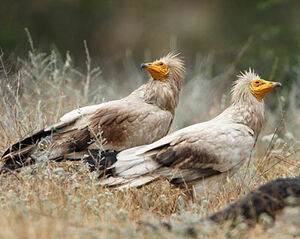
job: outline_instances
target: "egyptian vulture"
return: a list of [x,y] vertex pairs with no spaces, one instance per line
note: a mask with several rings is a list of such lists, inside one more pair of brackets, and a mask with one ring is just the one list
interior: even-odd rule
[[193,185],[196,193],[201,194],[207,192],[206,189],[217,190],[216,186],[222,182],[245,162],[249,157],[252,149],[261,130],[264,119],[264,103],[263,98],[276,87],[280,87],[281,83],[265,81],[252,71],[251,70],[241,74],[236,81],[232,89],[232,96],[231,105],[220,114],[211,120],[205,122],[192,125],[175,132],[151,144],[137,147],[120,152],[117,156],[117,162],[112,165],[111,170],[114,176],[103,179],[102,184],[119,188],[137,187],[150,182],[160,177],[166,178],[173,184],[188,186]]
[[145,84],[141,86],[125,98],[96,105],[87,106],[79,109],[75,109],[61,117],[59,122],[49,127],[45,128],[13,145],[2,155],[1,160],[3,165],[2,169],[15,169],[27,164],[33,163],[38,160],[43,156],[50,160],[77,159],[87,155],[96,156],[92,154],[99,151],[99,138],[105,139],[104,151],[118,151],[137,146],[151,143],[161,138],[167,134],[173,121],[175,110],[179,100],[179,94],[183,83],[184,73],[184,61],[177,55],[171,53],[166,56],[151,63],[143,63],[140,68],[147,70],[151,76],[150,80]]

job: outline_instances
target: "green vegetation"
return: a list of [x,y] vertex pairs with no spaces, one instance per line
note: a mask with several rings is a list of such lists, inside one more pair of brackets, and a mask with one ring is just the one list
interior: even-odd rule
[[[112,63],[116,65],[121,63],[127,49],[132,49],[135,57],[139,61],[151,52],[155,58],[175,49],[183,53],[189,64],[193,64],[194,53],[200,53],[206,55],[213,53],[216,57],[215,72],[219,73],[224,65],[230,64],[244,44],[251,38],[250,48],[241,60],[239,70],[251,66],[263,74],[270,74],[275,63],[279,71],[275,72],[275,76],[281,76],[282,72],[287,66],[295,64],[300,51],[299,17],[300,5],[298,0],[265,0],[243,1],[228,0],[206,1],[181,1],[111,0],[104,1],[92,0],[88,1],[80,0],[60,0],[39,2],[32,0],[23,0],[13,3],[7,0],[3,0],[1,4],[0,13],[1,26],[0,31],[0,45],[5,53],[16,52],[17,55],[26,54],[26,37],[23,29],[27,27],[43,51],[49,51],[49,49],[56,49],[60,52],[70,51],[80,66],[83,61],[85,54],[82,41],[87,40],[92,57],[104,67],[109,67]],[[292,78],[292,75],[286,75],[285,80]]]

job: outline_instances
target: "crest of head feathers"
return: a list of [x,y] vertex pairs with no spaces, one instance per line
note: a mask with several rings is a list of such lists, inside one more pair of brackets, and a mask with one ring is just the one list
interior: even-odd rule
[[267,94],[277,87],[282,87],[281,83],[268,81],[261,79],[254,71],[249,68],[249,70],[242,73],[238,76],[238,80],[235,83],[233,87],[232,94],[232,100],[233,102],[237,102],[241,100],[246,101],[250,101],[255,100],[259,102],[261,102]]
[[251,94],[250,87],[251,84],[254,80],[259,79],[260,79],[260,76],[259,75],[255,73],[253,69],[249,68],[248,71],[240,72],[239,76],[238,74],[237,77],[238,79],[235,81],[231,90],[232,98],[232,102],[236,102],[241,100],[245,100],[248,99]]
[[169,72],[168,79],[169,79],[173,80],[179,91],[183,83],[185,68],[184,62],[182,58],[181,56],[180,58],[180,53],[168,53],[167,55],[159,60],[165,62],[170,70]]
[[153,62],[145,63],[141,63],[141,68],[145,69],[151,76],[151,80],[147,84],[147,89],[145,92],[145,101],[148,102],[154,103],[160,107],[169,110],[173,114],[179,100],[179,95],[184,78],[184,72],[185,68],[184,66],[184,62],[180,56],[179,58],[179,54],[170,53],[165,56]]

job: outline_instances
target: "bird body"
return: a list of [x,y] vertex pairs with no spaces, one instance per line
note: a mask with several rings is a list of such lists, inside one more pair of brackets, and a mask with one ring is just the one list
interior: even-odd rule
[[151,143],[159,139],[167,134],[174,118],[175,110],[179,100],[179,95],[183,81],[184,68],[183,61],[175,55],[170,54],[152,63],[143,64],[143,67],[151,74],[151,80],[137,89],[125,98],[104,103],[97,105],[88,106],[74,110],[61,117],[59,122],[36,133],[12,146],[2,155],[1,160],[5,168],[14,169],[22,166],[28,160],[34,161],[43,156],[50,160],[61,160],[65,158],[77,159],[90,152],[88,151],[94,149],[99,150],[100,144],[105,140],[102,150],[122,150],[140,145]]
[[256,90],[258,95],[259,88],[274,88],[281,85],[280,83],[268,82],[261,79],[254,72],[250,71],[241,75],[235,83],[232,92],[232,102],[230,106],[218,116],[211,120],[190,126],[177,131],[151,144],[130,149],[124,150],[117,155],[117,162],[111,167],[114,171],[114,177],[105,178],[101,183],[104,185],[116,186],[120,188],[136,187],[150,182],[160,177],[164,177],[172,183],[180,185],[194,185],[197,192],[200,194],[206,189],[212,189],[225,180],[226,176],[230,175],[242,165],[249,158],[252,149],[261,130],[264,119],[264,101],[259,99],[251,92]]

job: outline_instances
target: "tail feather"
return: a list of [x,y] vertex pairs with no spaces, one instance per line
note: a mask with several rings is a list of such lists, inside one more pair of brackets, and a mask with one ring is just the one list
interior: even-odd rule
[[[118,155],[119,158],[122,158],[122,161],[127,161],[125,160],[131,161],[135,160],[135,159],[140,157],[141,154],[138,153],[140,149],[146,148],[145,147],[145,145],[141,145],[143,146],[139,146],[128,149],[121,151]],[[144,155],[145,157],[145,154]]]
[[146,175],[148,176],[143,176],[139,178],[134,179],[124,184],[123,184],[116,188],[118,189],[124,189],[138,187],[145,185],[153,181],[159,177],[160,176],[154,175]]
[[157,152],[151,151],[153,152],[148,152],[141,155],[134,155],[135,150],[130,149],[132,158],[130,155],[129,150],[124,151],[117,155],[117,160],[110,169],[114,170],[113,175],[115,177],[110,177],[105,179],[101,181],[101,184],[107,186],[115,187],[119,189],[126,188],[138,187],[148,183],[154,180],[160,176],[157,174],[150,174],[152,172],[160,167],[160,165],[152,159],[153,155]]
[[46,137],[52,134],[54,132],[50,131],[45,132],[44,130],[40,130],[34,134],[14,144],[5,151],[1,157],[1,162],[2,166],[0,170],[2,172],[6,170],[14,170],[25,166],[29,164],[33,164],[35,160],[32,158],[30,158],[30,155],[34,149],[35,146],[41,138]]
[[143,175],[144,175],[160,167],[160,165],[156,162],[151,159],[147,158],[141,158],[131,162],[124,162],[120,160],[116,162],[114,166],[116,174],[119,176],[124,177],[137,177]]
[[33,145],[37,143],[42,137],[44,137],[48,136],[52,134],[52,132],[50,131],[45,132],[44,130],[41,130],[36,133],[14,144],[5,151],[1,157],[2,158],[3,158],[9,154],[16,152],[17,153],[23,149],[31,145]]
[[148,175],[146,176],[142,176],[137,178],[133,178],[115,177],[109,177],[101,181],[100,184],[104,186],[115,187],[118,189],[123,189],[137,187],[147,184],[153,181],[159,177],[158,175]]
[[19,151],[10,153],[1,158],[1,167],[0,172],[4,172],[8,170],[13,170],[26,166],[33,164],[36,161],[32,158],[30,158],[30,155],[34,147],[34,145],[30,145],[26,147]]
[[124,177],[135,177],[143,175],[148,173],[160,167],[160,165],[152,159],[156,154],[157,152],[153,150],[153,151],[146,152],[142,154],[136,154],[139,150],[144,148],[146,146],[139,146],[137,147],[122,151],[117,155],[117,161],[113,166],[115,170],[116,175]]
[[115,177],[111,176],[111,177],[106,178],[100,181],[100,184],[104,186],[108,186],[113,187],[118,185],[120,185],[118,186],[123,185],[133,180],[134,179],[129,178]]

